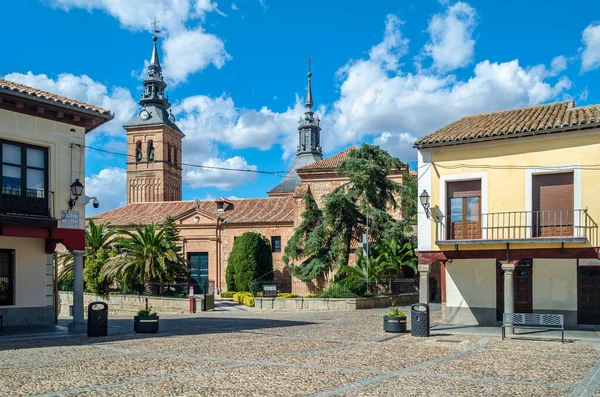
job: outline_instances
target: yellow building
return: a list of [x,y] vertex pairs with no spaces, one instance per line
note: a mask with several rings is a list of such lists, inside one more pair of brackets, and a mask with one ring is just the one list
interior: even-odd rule
[[84,170],[85,134],[113,118],[109,111],[100,108],[2,79],[0,79],[0,178],[1,182],[0,199],[0,317],[4,326],[54,323],[52,261],[56,244],[61,243],[72,252],[75,259],[75,298],[73,307],[74,321],[70,329],[77,331],[85,327],[83,311],[83,255],[85,248],[85,231],[84,201],[73,195],[83,193]]
[[418,236],[419,265],[422,289],[421,302],[428,301],[427,291],[431,274],[439,272],[444,320],[449,323],[496,325],[504,312],[527,313],[556,313],[565,315],[565,326],[572,327],[582,324],[600,324],[600,271],[598,222],[600,215],[600,105],[576,107],[573,100],[531,107],[463,117],[414,143],[419,152],[419,191],[422,197],[423,209],[419,215]]

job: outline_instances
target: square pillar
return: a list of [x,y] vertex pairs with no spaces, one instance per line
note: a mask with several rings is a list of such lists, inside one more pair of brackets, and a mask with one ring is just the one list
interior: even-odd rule
[[431,264],[418,264],[418,270],[420,279],[419,280],[419,303],[429,304],[429,275],[431,268]]
[[73,275],[74,279],[73,288],[73,321],[68,326],[69,332],[78,333],[86,332],[87,328],[87,325],[84,318],[84,309],[83,286],[83,256],[86,251],[80,250],[73,250],[71,251],[73,258]]

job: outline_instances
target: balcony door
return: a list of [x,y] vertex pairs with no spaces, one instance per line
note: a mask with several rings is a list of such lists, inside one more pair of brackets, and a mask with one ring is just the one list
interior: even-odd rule
[[574,203],[573,172],[559,173],[533,175],[532,184],[532,207],[533,211],[532,218],[532,237],[556,237],[573,236],[574,222]]
[[466,181],[447,182],[448,201],[447,203],[449,226],[447,229],[447,238],[452,240],[469,239],[477,239],[481,238],[481,180]]

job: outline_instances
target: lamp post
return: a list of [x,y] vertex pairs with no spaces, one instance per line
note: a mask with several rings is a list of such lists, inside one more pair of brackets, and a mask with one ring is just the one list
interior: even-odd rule
[[71,197],[68,203],[70,211],[73,208],[79,197],[83,194],[84,186],[79,180],[80,179],[75,179],[75,180],[70,186]]
[[429,220],[430,216],[430,197],[427,191],[423,189],[423,191],[419,197],[421,205],[422,205],[425,211],[426,215]]

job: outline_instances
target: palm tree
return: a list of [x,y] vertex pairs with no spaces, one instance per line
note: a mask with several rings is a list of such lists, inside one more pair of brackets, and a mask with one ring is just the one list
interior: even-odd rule
[[[117,230],[113,228],[111,228],[108,222],[96,225],[91,218],[85,230],[85,257],[95,257],[100,249],[109,249],[114,235],[116,234]],[[59,254],[57,259],[60,266],[60,269],[58,273],[58,279],[61,280],[64,276],[73,272],[73,255],[68,251]]]
[[136,281],[144,284],[144,291],[146,295],[152,295],[152,281],[157,280],[173,279],[175,274],[180,274],[187,269],[187,264],[181,254],[177,252],[175,238],[168,228],[159,228],[158,223],[142,226],[133,225],[133,231],[120,231],[120,237],[115,239],[114,246],[119,253],[108,260],[102,272],[108,278],[121,278],[125,284]]

